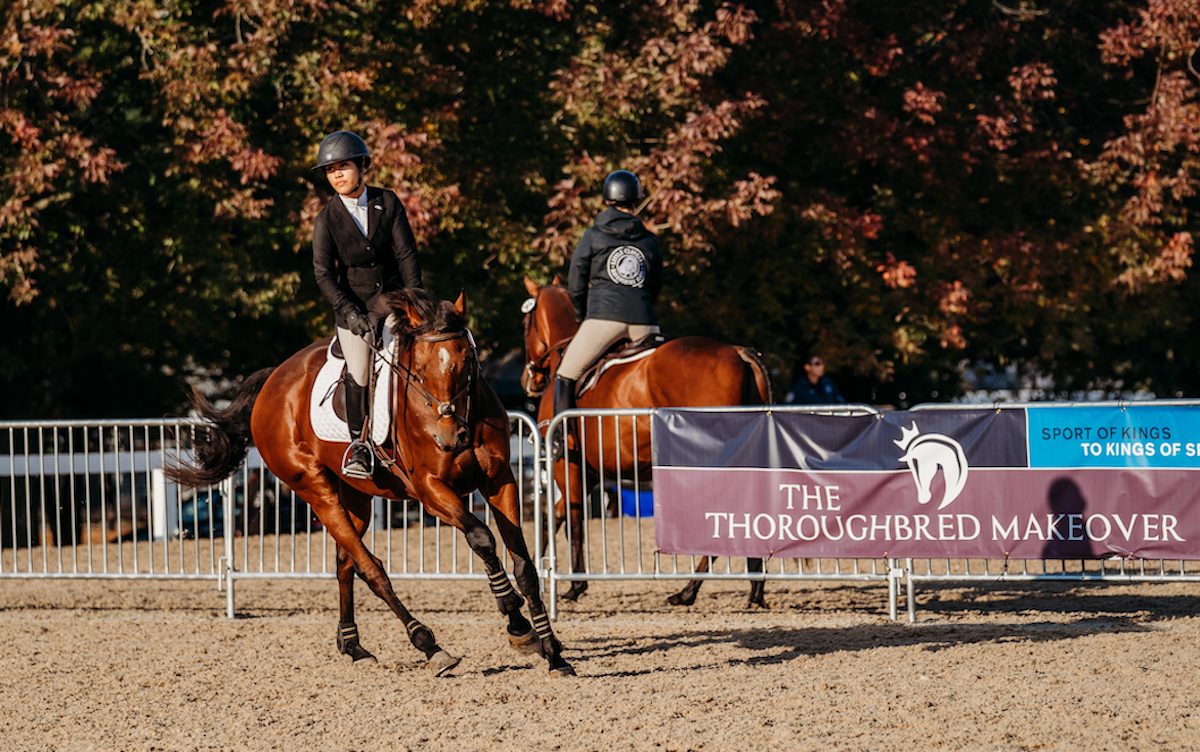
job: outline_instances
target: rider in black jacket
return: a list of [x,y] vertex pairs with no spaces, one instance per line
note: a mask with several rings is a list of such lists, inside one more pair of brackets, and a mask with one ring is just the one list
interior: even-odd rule
[[[635,214],[643,193],[637,177],[629,171],[619,170],[610,174],[604,182],[603,197],[607,208],[598,215],[593,226],[587,229],[572,255],[568,277],[568,288],[581,326],[565,351],[557,372],[554,394],[554,413],[574,407],[576,379],[616,341],[625,337],[635,342],[660,330],[653,306],[662,286],[662,256],[658,239]],[[553,439],[555,456],[561,456],[560,436]]]
[[319,288],[335,310],[337,334],[347,365],[346,390],[346,411],[351,443],[343,462],[342,472],[350,477],[370,478],[373,466],[372,453],[362,434],[370,397],[367,388],[374,341],[380,322],[391,312],[383,294],[403,289],[423,286],[415,242],[403,205],[392,191],[365,185],[363,176],[370,163],[370,152],[362,138],[348,131],[336,131],[322,140],[314,170],[322,170],[337,194],[316,217],[313,234],[314,271]]

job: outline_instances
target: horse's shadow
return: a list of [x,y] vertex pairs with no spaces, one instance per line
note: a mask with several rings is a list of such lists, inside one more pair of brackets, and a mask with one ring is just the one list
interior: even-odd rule
[[[963,646],[1017,641],[1035,643],[1071,640],[1095,634],[1153,632],[1154,622],[1200,614],[1200,597],[1181,595],[1129,595],[1100,592],[1080,593],[1061,585],[1058,592],[1020,590],[1007,586],[977,585],[967,589],[952,588],[961,600],[940,600],[947,592],[937,592],[918,608],[927,617],[919,623],[891,622],[840,627],[750,628],[715,630],[681,631],[641,639],[630,636],[573,639],[570,648],[583,664],[629,654],[652,656],[683,648],[696,650],[697,662],[690,669],[722,669],[734,664],[764,666],[778,665],[839,652],[864,652],[881,648],[918,647],[930,653]],[[1057,620],[994,623],[934,621],[942,616],[967,620],[974,614],[986,619],[1011,614],[1052,614]],[[705,648],[734,645],[749,652],[745,657],[704,663]],[[657,668],[614,672],[607,675],[625,677],[652,673]]]
[[[710,646],[734,644],[752,652],[748,657],[690,665],[688,670],[721,669],[734,665],[763,666],[780,665],[834,653],[917,646],[931,652],[971,645],[1011,641],[1044,642],[1074,639],[1091,634],[1140,633],[1153,630],[1141,619],[1118,617],[1064,624],[1040,622],[1033,624],[953,624],[909,626],[898,624],[839,627],[819,627],[712,630],[661,635],[647,643],[630,645],[629,638],[574,639],[567,652],[576,654],[581,665],[594,665],[594,661],[620,656],[639,655],[651,656],[682,648],[701,649]],[[588,672],[589,676],[628,677],[655,673],[657,664],[650,659],[645,669],[595,674]]]

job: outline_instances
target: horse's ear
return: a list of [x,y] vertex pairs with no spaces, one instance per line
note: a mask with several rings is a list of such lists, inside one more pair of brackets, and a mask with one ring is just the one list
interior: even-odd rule
[[398,318],[402,316],[408,323],[409,328],[415,328],[424,323],[424,319],[421,314],[418,307],[404,294],[400,293],[391,293],[388,298],[395,314]]
[[405,301],[404,308],[408,323],[409,329],[416,329],[425,323],[425,319],[422,315],[418,307]]
[[460,290],[460,294],[454,303],[453,307],[456,313],[465,319],[467,316],[467,307],[465,295],[465,289]]
[[562,285],[563,283],[560,275],[556,273],[554,277],[551,282],[551,285]]
[[536,297],[540,288],[527,274],[524,277],[524,282],[526,290],[531,297]]

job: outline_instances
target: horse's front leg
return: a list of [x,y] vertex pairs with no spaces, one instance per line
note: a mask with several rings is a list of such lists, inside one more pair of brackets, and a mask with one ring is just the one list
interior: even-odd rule
[[339,593],[342,598],[339,616],[339,650],[348,643],[342,638],[342,623],[346,623],[351,645],[357,638],[357,628],[349,629],[353,623],[352,573],[357,573],[374,593],[389,606],[405,626],[412,644],[425,655],[433,672],[439,677],[456,666],[460,660],[441,649],[430,629],[413,617],[397,596],[380,560],[367,550],[361,539],[368,523],[371,497],[338,479],[337,495],[320,495],[326,502],[312,505],[319,518],[339,547],[338,564]]
[[562,486],[556,479],[559,491],[559,497],[551,507],[551,523],[542,525],[541,534],[541,549],[544,553],[548,551],[549,538],[557,535],[567,519],[566,506],[566,495]]
[[509,465],[503,465],[498,479],[489,479],[488,501],[494,510],[497,527],[513,561],[513,575],[518,587],[525,596],[533,622],[533,633],[521,635],[513,630],[520,628],[508,610],[512,604],[502,599],[504,588],[511,590],[506,577],[498,590],[497,581],[489,570],[489,580],[502,612],[510,617],[509,638],[514,648],[523,653],[537,650],[549,662],[551,677],[573,676],[575,672],[562,656],[562,646],[551,628],[548,612],[542,599],[536,567],[530,555],[520,527],[520,514],[516,487]]

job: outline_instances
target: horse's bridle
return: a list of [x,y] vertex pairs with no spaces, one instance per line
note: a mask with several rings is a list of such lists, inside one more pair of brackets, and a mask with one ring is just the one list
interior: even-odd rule
[[[471,391],[479,375],[479,367],[475,341],[469,330],[465,328],[454,332],[433,332],[411,335],[413,340],[425,342],[441,342],[465,337],[469,342],[472,362],[465,387],[445,402],[441,401],[426,388],[419,377],[407,366],[401,363],[397,352],[391,357],[381,348],[376,350],[388,364],[394,378],[405,380],[405,392],[411,387],[423,395],[427,406],[437,405],[439,418],[452,416],[460,424],[469,430],[471,403]],[[381,464],[399,477],[411,491],[410,481],[414,468],[404,460],[401,441],[396,440],[391,455],[379,446],[375,446],[375,454]],[[399,430],[399,417],[400,389],[393,389],[391,411],[396,420],[393,430]],[[466,403],[461,413],[454,407],[465,395]]]
[[[413,388],[423,395],[427,406],[437,406],[439,417],[452,417],[464,427],[468,426],[471,407],[471,392],[478,377],[479,368],[475,343],[468,329],[463,329],[453,332],[437,332],[412,336],[415,341],[426,342],[441,342],[465,337],[469,342],[471,354],[471,365],[465,386],[457,393],[444,402],[440,400],[425,387],[421,380],[411,369],[399,362],[398,358],[390,365],[394,374],[405,381],[407,386]],[[454,406],[465,397],[464,409],[460,411]]]
[[[545,345],[546,349],[545,353],[537,359],[528,359],[525,367],[524,384],[532,383],[532,374],[544,375],[547,386],[549,384],[551,372],[550,359],[556,353],[561,357],[568,343],[573,339],[573,335],[562,339],[553,344],[549,344],[542,338],[540,330],[535,330],[535,334],[539,343]],[[529,332],[536,313],[536,299],[532,299],[535,303],[526,310],[525,331]],[[534,398],[540,397],[544,393],[545,388],[539,391],[533,392],[526,389],[527,396]]]

